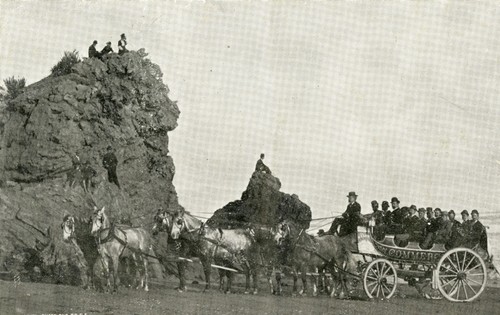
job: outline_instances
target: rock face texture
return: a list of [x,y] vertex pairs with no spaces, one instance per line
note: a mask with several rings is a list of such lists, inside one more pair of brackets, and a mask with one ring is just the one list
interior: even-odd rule
[[281,183],[279,179],[269,174],[261,172],[254,172],[245,191],[242,194],[241,199],[229,203],[221,209],[217,210],[214,214],[207,222],[207,224],[223,228],[239,228],[259,224],[271,227],[276,225],[280,221],[287,219],[294,221],[300,227],[306,229],[309,227],[311,216],[311,211],[308,205],[302,202],[296,194],[290,195],[279,191],[281,187]]
[[[171,101],[168,96],[169,89],[162,81],[162,71],[146,57],[144,50],[121,55],[111,54],[99,59],[85,59],[73,66],[71,74],[58,77],[50,76],[25,88],[23,93],[0,109],[0,216],[0,269],[9,269],[8,257],[15,250],[46,247],[42,252],[38,251],[48,270],[54,270],[54,264],[64,264],[77,265],[73,246],[62,242],[60,225],[64,215],[69,214],[88,219],[92,212],[92,206],[106,207],[108,216],[117,221],[127,221],[136,226],[143,225],[147,228],[158,208],[175,210],[180,208],[175,189],[172,183],[175,171],[173,161],[168,152],[168,133],[176,128],[180,112],[175,102]],[[73,168],[75,161],[89,164],[97,173],[92,179],[88,193],[78,179],[71,189],[66,182],[67,175]],[[107,172],[102,163],[102,158],[108,146],[112,147],[118,160],[117,173],[121,189],[108,181]]]

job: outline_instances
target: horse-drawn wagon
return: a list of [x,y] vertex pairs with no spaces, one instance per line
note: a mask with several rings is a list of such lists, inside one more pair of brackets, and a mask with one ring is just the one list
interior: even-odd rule
[[387,235],[382,239],[377,240],[373,234],[373,227],[358,226],[357,235],[351,247],[353,253],[362,255],[364,259],[362,275],[363,288],[369,298],[390,298],[394,295],[399,279],[404,279],[419,289],[418,285],[431,285],[432,289],[437,289],[443,297],[452,302],[469,302],[478,298],[485,288],[487,280],[487,267],[480,253],[482,251],[461,247],[446,250],[443,244],[435,244],[429,249],[422,249],[418,243],[410,242],[404,247],[397,246],[394,240],[395,235]]

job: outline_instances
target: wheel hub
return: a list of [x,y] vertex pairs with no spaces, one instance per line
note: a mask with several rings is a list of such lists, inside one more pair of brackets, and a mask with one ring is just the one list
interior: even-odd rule
[[457,275],[457,279],[460,280],[465,280],[467,278],[467,274],[463,272],[459,272]]

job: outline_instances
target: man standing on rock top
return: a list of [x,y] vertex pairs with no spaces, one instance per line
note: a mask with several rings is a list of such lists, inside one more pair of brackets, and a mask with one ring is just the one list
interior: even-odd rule
[[272,174],[271,170],[264,164],[263,160],[265,157],[264,153],[263,152],[260,156],[260,159],[257,161],[255,171],[260,172],[264,172],[268,174]]
[[120,185],[117,178],[116,169],[118,162],[116,155],[115,155],[112,147],[108,145],[107,152],[103,157],[103,164],[104,168],[108,171],[108,181],[117,185],[118,188],[121,189]]
[[121,55],[129,51],[126,48],[127,43],[125,34],[121,34],[121,38],[118,42],[118,54]]

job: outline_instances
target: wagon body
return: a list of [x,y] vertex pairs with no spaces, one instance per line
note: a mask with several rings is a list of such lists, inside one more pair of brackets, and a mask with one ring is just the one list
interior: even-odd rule
[[[347,243],[353,253],[362,255],[365,260],[363,272],[363,280],[364,290],[370,298],[391,298],[395,292],[399,277],[409,281],[424,283],[431,283],[431,287],[447,299],[454,302],[469,302],[475,300],[485,288],[487,279],[487,272],[484,260],[476,251],[461,247],[448,250],[441,244],[435,244],[429,249],[422,249],[417,242],[408,242],[408,246],[400,247],[395,244],[394,235],[386,235],[383,240],[376,240],[373,235],[371,227],[358,226],[357,234],[348,237]],[[367,255],[373,259],[370,261],[366,260]]]

